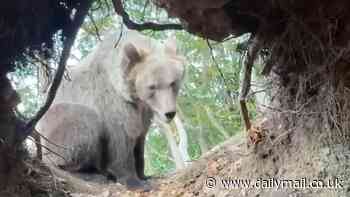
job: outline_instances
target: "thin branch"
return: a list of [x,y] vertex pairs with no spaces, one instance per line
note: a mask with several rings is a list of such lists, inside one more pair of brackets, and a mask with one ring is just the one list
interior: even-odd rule
[[112,12],[111,9],[110,4],[109,6],[108,0],[104,0],[104,3],[108,11],[108,13]]
[[48,85],[52,80],[52,74],[54,71],[55,70],[48,65],[50,64],[46,62],[41,58],[36,56],[36,54],[29,58],[28,56],[27,61],[27,63],[33,65],[36,69],[36,76],[37,84],[36,82],[38,93],[37,97],[41,96],[39,94],[40,90],[42,92],[46,92],[48,87]]
[[251,80],[252,70],[254,62],[257,57],[260,47],[259,43],[254,36],[250,38],[251,43],[249,44],[247,54],[246,59],[244,63],[243,72],[243,77],[241,85],[240,98],[238,99],[242,100],[246,100],[246,98],[250,90],[251,84]]
[[160,31],[167,30],[183,30],[183,26],[180,24],[174,24],[170,23],[166,24],[160,24],[151,22],[139,23],[132,21],[129,15],[125,10],[123,6],[122,0],[112,0],[115,10],[116,13],[122,17],[123,21],[124,24],[130,29],[131,29],[139,31],[148,30]]
[[142,20],[146,19],[145,18],[145,16],[146,10],[147,8],[150,3],[150,0],[146,0],[144,4],[144,6],[142,12]]
[[59,145],[55,143],[50,140],[45,136],[40,133],[35,129],[34,130],[35,135],[37,135],[42,138],[50,144],[62,149],[68,150],[70,149],[61,145]]
[[59,86],[62,80],[65,70],[66,63],[69,57],[70,52],[75,40],[75,38],[78,32],[79,28],[82,24],[86,15],[87,15],[89,7],[91,6],[92,1],[90,0],[85,3],[79,4],[82,6],[78,9],[74,19],[69,27],[63,32],[65,37],[64,44],[61,56],[59,62],[57,70],[51,86],[45,103],[39,110],[36,114],[25,126],[24,130],[23,137],[20,141],[23,141],[26,137],[30,135],[38,122],[46,112],[52,104],[56,94]]
[[251,125],[249,117],[249,113],[246,104],[246,99],[251,87],[251,81],[252,69],[254,62],[257,57],[260,47],[259,42],[257,42],[257,38],[256,37],[252,35],[253,36],[249,39],[250,43],[248,47],[248,49],[246,59],[244,63],[243,72],[243,78],[241,84],[241,89],[239,97],[241,114],[242,118],[243,118],[246,130],[249,131],[251,127]]
[[88,13],[88,16],[90,20],[94,27],[96,36],[99,41],[102,41],[99,31],[98,27],[95,20],[94,19],[92,13]]
[[29,138],[27,138],[33,142],[38,146],[38,145],[45,149],[51,153],[59,157],[65,161],[67,162],[67,159],[65,158],[61,155],[52,150],[48,147],[44,145],[40,144],[37,144],[38,143],[35,139]]
[[37,150],[36,151],[37,155],[36,153],[36,157],[40,159],[41,161],[42,159],[42,145],[41,140],[40,133],[35,130],[32,134],[31,136],[33,137],[36,145]]
[[250,92],[247,96],[248,99],[256,95],[257,94],[264,92],[265,92],[270,89],[272,89],[268,87],[266,88],[262,88],[264,89],[257,90],[253,92]]
[[228,87],[227,81],[220,67],[219,66],[218,62],[216,60],[213,52],[213,48],[211,44],[208,39],[206,39],[207,45],[210,51],[211,57],[212,61],[213,59],[214,64],[216,67],[218,71],[226,86]]
[[[230,85],[229,87],[228,81],[225,77],[223,73],[223,72],[219,66],[219,64],[216,59],[213,52],[213,48],[211,44],[208,39],[206,39],[207,45],[209,49],[212,61],[213,61],[216,68],[219,73],[219,74],[223,81],[226,91],[227,96],[232,100],[232,93],[229,89]],[[231,102],[231,105],[233,105],[233,102]]]
[[101,0],[97,0],[99,1],[96,1],[97,5],[97,7],[93,8],[95,7],[91,7],[91,11],[96,11],[101,9],[102,5],[102,4]]
[[119,24],[121,25],[120,30],[119,36],[117,41],[115,45],[114,44],[114,48],[118,48],[117,47],[119,44],[121,40],[123,33],[124,29],[123,31],[124,27],[123,23]]

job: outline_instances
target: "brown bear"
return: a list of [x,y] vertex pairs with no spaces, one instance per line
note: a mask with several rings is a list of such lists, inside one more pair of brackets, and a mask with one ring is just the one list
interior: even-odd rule
[[144,172],[144,145],[146,135],[154,115],[167,122],[172,120],[176,112],[176,99],[184,74],[184,59],[176,53],[176,42],[172,39],[162,44],[135,31],[127,31],[116,46],[118,38],[117,33],[109,33],[96,49],[82,61],[81,65],[69,68],[70,79],[62,82],[57,94],[53,105],[38,124],[38,130],[49,139],[62,147],[54,146],[49,143],[45,144],[64,157],[64,159],[56,155],[45,154],[44,159],[52,162],[66,170],[81,172],[93,169],[100,173],[112,178],[131,187],[143,186]]

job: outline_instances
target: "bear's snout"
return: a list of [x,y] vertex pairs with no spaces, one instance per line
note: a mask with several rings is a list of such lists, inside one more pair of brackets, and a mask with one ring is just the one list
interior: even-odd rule
[[165,115],[168,121],[170,121],[175,117],[176,113],[175,111],[173,111],[165,113]]

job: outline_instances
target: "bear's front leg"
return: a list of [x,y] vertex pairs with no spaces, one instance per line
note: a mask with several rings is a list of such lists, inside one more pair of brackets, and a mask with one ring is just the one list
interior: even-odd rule
[[135,167],[137,174],[140,179],[145,180],[151,177],[145,175],[144,172],[145,163],[144,160],[144,150],[145,140],[145,136],[141,136],[137,139],[134,150],[135,163]]
[[150,185],[146,182],[141,180],[138,175],[137,173],[137,169],[135,169],[135,165],[131,165],[133,164],[135,163],[135,160],[133,156],[134,155],[130,155],[130,159],[128,163],[131,164],[128,166],[126,166],[127,168],[126,172],[130,172],[126,174],[125,175],[124,180],[121,182],[125,182],[126,186],[131,190],[136,190],[149,191],[152,189]]
[[[133,138],[125,137],[125,143],[111,143],[109,153],[114,153],[112,152],[118,148],[118,154],[109,154],[109,159],[110,163],[107,168],[107,173],[110,178],[122,184],[124,184],[131,190],[136,190],[149,191],[151,188],[151,186],[145,182],[141,180],[138,176],[135,164],[136,163],[135,158],[135,148],[138,140]],[[114,147],[118,144],[119,147]]]
[[149,191],[151,190],[151,186],[144,181],[140,180],[138,176],[134,173],[132,172],[135,172],[135,169],[131,169],[126,167],[123,169],[119,168],[118,171],[122,171],[122,173],[116,174],[116,170],[113,170],[113,166],[112,168],[107,169],[107,175],[111,180],[116,181],[122,184],[126,185],[127,188],[131,190],[136,190]]

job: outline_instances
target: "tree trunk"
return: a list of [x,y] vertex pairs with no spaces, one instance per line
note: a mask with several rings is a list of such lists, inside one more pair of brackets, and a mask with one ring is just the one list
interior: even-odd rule
[[187,162],[186,163],[191,161],[188,151],[188,140],[187,133],[184,126],[182,121],[181,120],[177,114],[174,119],[174,124],[175,122],[176,129],[179,134],[179,150],[183,161]]
[[20,148],[20,145],[17,144],[18,132],[16,132],[20,129],[21,123],[15,116],[14,109],[20,101],[19,97],[15,91],[12,87],[10,82],[6,76],[2,75],[0,78],[0,190],[5,189],[12,179],[8,179],[13,172],[13,168],[19,158],[17,152]]

